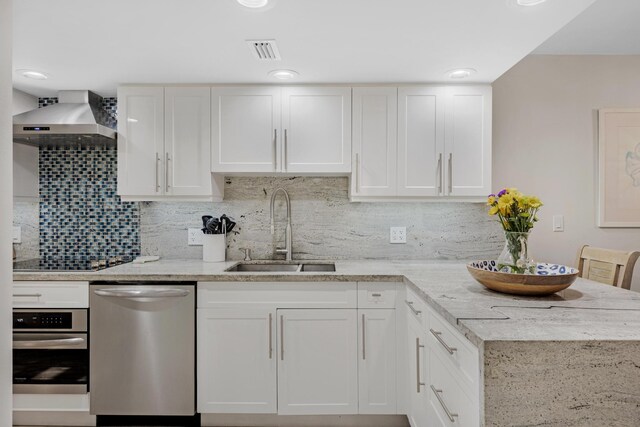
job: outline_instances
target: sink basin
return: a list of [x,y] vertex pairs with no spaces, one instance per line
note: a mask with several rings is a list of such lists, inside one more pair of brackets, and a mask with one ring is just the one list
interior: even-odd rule
[[225,270],[227,272],[308,272],[335,272],[335,263],[304,263],[276,262],[262,262],[258,263],[250,262],[241,262]]
[[300,272],[334,272],[336,271],[334,263],[303,263]]

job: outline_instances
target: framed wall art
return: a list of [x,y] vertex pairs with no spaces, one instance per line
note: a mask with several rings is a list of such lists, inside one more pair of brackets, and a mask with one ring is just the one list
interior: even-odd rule
[[627,108],[599,109],[598,168],[598,179],[599,189],[597,226],[602,227],[640,227],[640,108],[635,109]]

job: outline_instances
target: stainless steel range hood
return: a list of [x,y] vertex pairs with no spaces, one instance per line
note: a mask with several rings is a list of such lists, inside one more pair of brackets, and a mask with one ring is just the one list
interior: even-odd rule
[[72,91],[59,91],[57,104],[37,109],[13,116],[13,142],[36,146],[48,144],[75,144],[79,143],[94,144],[99,143],[114,144],[116,137],[116,121],[101,105],[102,97],[90,91],[70,90]]

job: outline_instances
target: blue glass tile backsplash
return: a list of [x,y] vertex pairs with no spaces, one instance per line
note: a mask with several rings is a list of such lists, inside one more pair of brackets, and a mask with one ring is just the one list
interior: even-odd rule
[[[124,202],[116,195],[117,181],[117,152],[115,147],[85,144],[81,146],[41,146],[39,151],[40,217],[40,257],[97,258],[116,255],[136,256],[140,254],[140,212],[138,203]],[[115,115],[116,103],[114,98],[106,98],[102,105]],[[40,105],[45,106],[58,101],[49,97],[44,103],[42,99]]]

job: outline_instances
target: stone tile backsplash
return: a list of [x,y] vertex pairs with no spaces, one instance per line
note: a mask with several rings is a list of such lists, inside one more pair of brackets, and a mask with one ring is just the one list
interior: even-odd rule
[[[225,187],[225,200],[220,203],[167,203],[153,202],[141,204],[141,241],[142,253],[172,258],[201,258],[203,249],[198,246],[187,246],[187,228],[201,226],[201,216],[208,214],[219,216],[224,213],[236,218],[238,234],[232,233],[228,238],[227,259],[242,260],[241,246],[251,248],[253,259],[272,258],[274,242],[281,246],[284,239],[284,202],[279,198],[276,207],[276,234],[272,237],[270,233],[269,205],[272,192],[280,186],[287,189],[291,197],[294,257],[300,259],[361,259],[460,260],[490,258],[498,255],[503,245],[503,238],[499,225],[486,214],[486,206],[480,203],[413,202],[399,203],[350,203],[348,199],[348,179],[339,177],[321,178],[302,177],[227,177]],[[407,244],[389,244],[389,226],[407,226]]]

